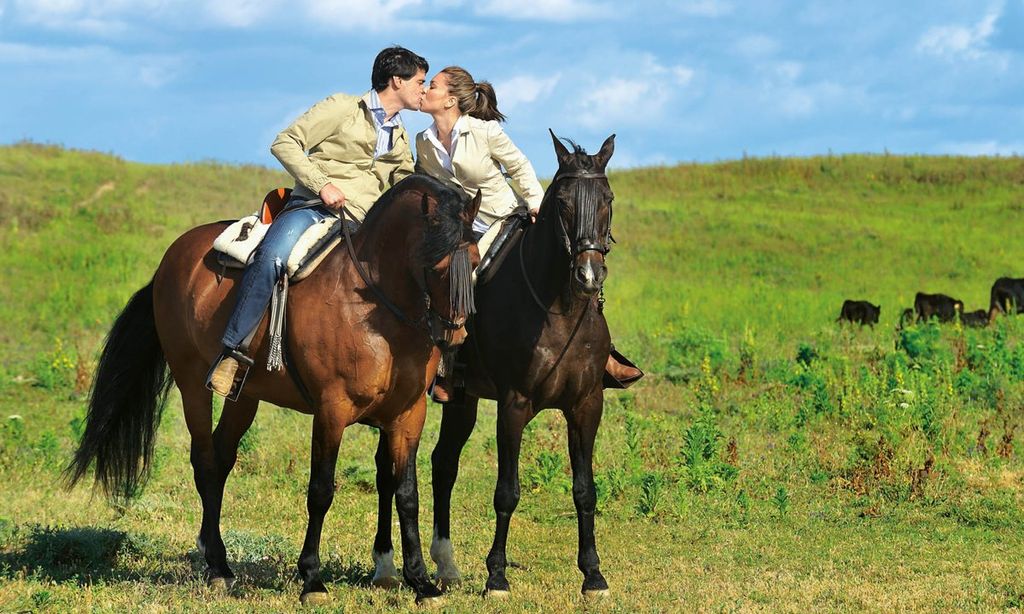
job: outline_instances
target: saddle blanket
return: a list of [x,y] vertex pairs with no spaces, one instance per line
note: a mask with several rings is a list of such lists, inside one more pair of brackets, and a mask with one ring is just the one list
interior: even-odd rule
[[[221,265],[228,268],[244,268],[250,263],[256,248],[265,236],[274,218],[282,212],[291,190],[279,189],[269,192],[259,211],[233,222],[214,240],[213,248]],[[329,218],[312,225],[303,233],[290,253],[287,264],[287,276],[293,282],[303,279],[310,274],[332,249],[340,243],[343,237],[339,218]]]

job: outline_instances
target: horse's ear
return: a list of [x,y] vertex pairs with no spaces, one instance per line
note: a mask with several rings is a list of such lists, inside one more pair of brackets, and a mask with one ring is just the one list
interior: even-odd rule
[[482,200],[482,191],[478,190],[476,194],[462,211],[461,218],[464,224],[468,226],[471,226],[479,210]]
[[553,132],[549,127],[549,132],[552,138],[557,158],[560,166],[569,162],[570,157],[570,153],[566,147]]
[[614,151],[614,144],[615,134],[611,134],[604,142],[600,150],[594,156],[594,160],[598,168],[604,170],[608,162]]

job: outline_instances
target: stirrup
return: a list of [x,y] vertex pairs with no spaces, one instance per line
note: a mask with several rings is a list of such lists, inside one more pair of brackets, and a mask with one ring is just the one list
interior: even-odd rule
[[437,403],[442,404],[447,403],[451,401],[452,393],[450,386],[450,382],[446,381],[445,377],[440,375],[436,375],[432,382],[428,392],[432,400]]
[[254,364],[253,360],[238,350],[225,349],[211,367],[206,377],[206,387],[215,393],[231,401],[236,401],[243,387],[250,368]]

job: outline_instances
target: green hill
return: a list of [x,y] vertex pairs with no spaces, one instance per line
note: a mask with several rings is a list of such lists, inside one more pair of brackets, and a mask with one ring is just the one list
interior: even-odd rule
[[[988,307],[988,289],[997,276],[1024,276],[1024,247],[1019,231],[1024,225],[1024,160],[1016,158],[905,157],[885,155],[743,160],[710,165],[694,164],[613,172],[610,182],[616,195],[614,233],[618,243],[609,258],[608,317],[618,344],[650,362],[663,359],[656,340],[684,328],[697,328],[736,344],[746,331],[789,352],[800,338],[831,325],[844,298],[863,298],[882,305],[882,328],[889,329],[917,291],[942,292],[963,299],[969,309]],[[90,353],[130,294],[149,279],[167,245],[182,231],[203,222],[240,216],[255,209],[266,190],[290,183],[284,173],[261,167],[215,164],[149,165],[127,162],[109,155],[34,144],[0,147],[0,305],[3,365],[12,370],[61,339]]]

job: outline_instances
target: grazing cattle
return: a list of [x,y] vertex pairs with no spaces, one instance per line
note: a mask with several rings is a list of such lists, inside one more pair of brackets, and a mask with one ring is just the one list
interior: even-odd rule
[[963,302],[959,300],[943,294],[929,294],[918,292],[915,297],[914,310],[917,316],[917,322],[926,321],[934,317],[938,318],[940,322],[950,322],[963,312]]
[[964,313],[961,316],[961,321],[964,326],[979,328],[987,326],[989,323],[989,313],[982,309]]
[[836,321],[838,322],[845,321],[858,323],[862,326],[866,324],[873,326],[879,322],[880,306],[874,305],[867,301],[853,300],[846,299],[843,303],[840,314]]
[[990,308],[990,319],[1001,313],[1008,314],[1024,312],[1024,279],[1016,279],[1003,277],[996,280],[991,289]]

